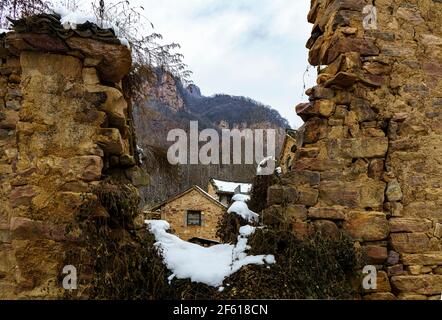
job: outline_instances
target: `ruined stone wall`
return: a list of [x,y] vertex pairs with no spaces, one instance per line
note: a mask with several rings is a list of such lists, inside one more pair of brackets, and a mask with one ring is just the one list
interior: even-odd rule
[[[320,231],[336,236],[343,230],[354,238],[356,249],[364,255],[367,264],[376,265],[378,270],[378,285],[376,290],[360,293],[367,299],[439,299],[442,291],[442,147],[441,107],[442,103],[442,3],[438,0],[375,0],[312,0],[308,19],[313,25],[312,37],[308,40],[309,62],[319,69],[317,86],[308,90],[309,102],[296,106],[296,110],[306,123],[298,132],[296,158],[292,166],[292,171],[282,176],[280,184],[268,189],[268,207],[263,216],[279,216],[277,223],[301,236]],[[362,25],[369,12],[363,13],[364,6],[374,4],[377,10],[377,28],[369,30]]]
[[[77,223],[80,206],[89,198],[95,197],[89,191],[107,176],[124,176],[130,184],[140,176],[136,168],[132,125],[130,119],[130,110],[124,96],[121,81],[131,68],[131,52],[120,44],[80,37],[72,33],[61,36],[41,29],[41,33],[15,32],[0,36],[0,269],[0,298],[59,298],[65,293],[62,284],[64,264],[76,265],[76,261],[68,261],[67,252],[84,244],[85,238]],[[83,278],[91,275],[81,274]],[[94,213],[99,214],[98,208]]]

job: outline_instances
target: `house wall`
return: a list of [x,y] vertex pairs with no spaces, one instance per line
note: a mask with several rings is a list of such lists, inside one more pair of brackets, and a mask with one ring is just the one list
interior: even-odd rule
[[296,154],[291,151],[293,146],[296,145],[296,141],[292,138],[288,136],[286,136],[286,140],[279,160],[279,164],[282,170],[283,175],[284,174],[288,172],[291,165],[294,161],[295,159],[295,155]]
[[[169,222],[171,226],[172,231],[183,240],[188,240],[194,237],[199,237],[212,240],[220,240],[216,235],[218,222],[226,209],[218,205],[194,189],[183,196],[168,203],[164,206],[161,212],[161,219]],[[202,226],[187,226],[187,210],[194,210],[202,212]]]
[[210,195],[216,199],[220,200],[219,199],[219,197],[214,186],[209,181],[208,187],[208,191],[207,191]]

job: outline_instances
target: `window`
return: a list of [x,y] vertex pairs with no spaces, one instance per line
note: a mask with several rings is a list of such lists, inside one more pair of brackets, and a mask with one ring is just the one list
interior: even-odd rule
[[201,212],[202,211],[188,211],[187,214],[187,225],[190,226],[200,226],[202,225]]

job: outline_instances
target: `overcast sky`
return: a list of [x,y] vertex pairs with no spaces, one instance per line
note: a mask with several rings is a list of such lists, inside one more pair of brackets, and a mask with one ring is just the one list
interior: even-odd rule
[[[137,1],[145,7],[147,16],[155,26],[155,30],[163,35],[166,40],[180,43],[185,62],[193,73],[192,79],[201,89],[204,96],[219,93],[246,96],[276,108],[295,128],[303,123],[295,114],[294,106],[308,98],[304,94],[304,73],[308,65],[308,50],[304,47],[311,33],[311,26],[307,21],[310,0],[142,0],[132,0],[131,3]],[[313,68],[306,78],[307,87],[313,86],[315,79],[315,72]]]

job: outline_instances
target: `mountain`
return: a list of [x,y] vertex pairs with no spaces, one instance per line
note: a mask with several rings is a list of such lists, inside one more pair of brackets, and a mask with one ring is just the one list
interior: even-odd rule
[[195,184],[205,189],[211,177],[236,181],[250,182],[255,174],[256,165],[187,165],[171,166],[167,160],[167,149],[173,142],[167,142],[167,135],[170,130],[179,128],[189,132],[189,121],[198,121],[199,130],[210,128],[218,130],[225,129],[275,129],[277,133],[276,140],[278,154],[285,135],[285,129],[289,127],[289,123],[275,110],[249,98],[224,94],[219,94],[208,97],[203,95],[199,87],[193,84],[185,85],[169,73],[159,69],[155,69],[146,74],[143,78],[139,79],[137,97],[133,102],[135,128],[137,132],[138,145],[144,150],[145,156],[144,164],[150,176],[150,185],[140,190],[144,205],[150,205],[163,201],[169,197]]

